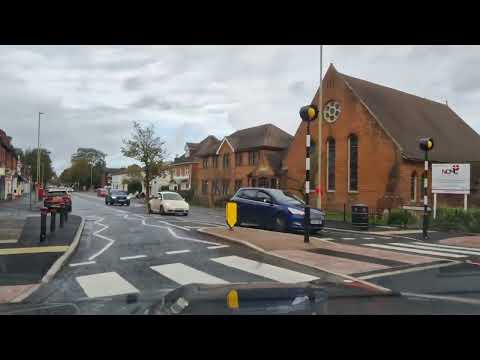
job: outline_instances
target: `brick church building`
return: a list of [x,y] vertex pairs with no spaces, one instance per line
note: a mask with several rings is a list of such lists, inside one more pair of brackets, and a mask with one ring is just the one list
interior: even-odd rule
[[[322,207],[328,210],[343,210],[344,204],[348,208],[355,203],[363,203],[378,211],[409,205],[421,206],[423,197],[422,175],[423,171],[423,155],[418,146],[419,138],[429,136],[435,140],[435,146],[429,156],[433,162],[446,162],[471,163],[472,190],[470,204],[479,202],[480,154],[480,136],[470,127],[447,105],[339,73],[331,63],[323,81],[322,136],[322,168],[321,175]],[[304,190],[305,170],[305,144],[306,124],[301,121],[282,165],[283,174],[281,187],[301,194]],[[318,157],[318,120],[311,124],[312,140],[312,173],[317,175]],[[445,201],[462,203],[463,198],[443,197],[439,198],[439,207]],[[318,105],[318,90],[311,104]]]

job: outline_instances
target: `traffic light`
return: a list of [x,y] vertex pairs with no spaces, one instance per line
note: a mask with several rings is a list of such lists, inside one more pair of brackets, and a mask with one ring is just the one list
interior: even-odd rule
[[419,145],[421,150],[425,151],[429,151],[433,149],[434,145],[433,139],[428,137],[426,138],[421,138],[419,141]]
[[303,121],[305,121],[309,122],[315,120],[315,119],[318,115],[318,109],[316,106],[312,105],[306,105],[308,106],[303,106],[300,110],[300,116]]

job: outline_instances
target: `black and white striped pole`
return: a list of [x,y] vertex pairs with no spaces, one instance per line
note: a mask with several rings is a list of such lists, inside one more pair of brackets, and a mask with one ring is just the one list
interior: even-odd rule
[[434,143],[432,138],[421,138],[419,143],[420,149],[424,151],[424,179],[423,183],[424,193],[423,206],[424,204],[423,225],[423,239],[428,239],[428,173],[429,167],[428,156],[428,152],[433,149]]
[[306,140],[306,163],[305,186],[305,190],[304,231],[304,242],[307,243],[309,242],[310,225],[310,207],[309,203],[310,183],[310,147],[311,143],[310,124],[311,121],[315,120],[318,114],[318,108],[314,106],[310,105],[309,106],[305,106],[300,109],[300,113],[301,119],[307,123]]

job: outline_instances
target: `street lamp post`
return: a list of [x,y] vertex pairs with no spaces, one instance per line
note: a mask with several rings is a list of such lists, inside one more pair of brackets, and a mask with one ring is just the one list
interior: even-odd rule
[[36,182],[37,186],[36,190],[37,194],[37,201],[38,199],[38,189],[40,182],[40,125],[41,115],[45,113],[39,112],[38,115],[38,124],[37,143],[37,171]]
[[305,106],[300,109],[300,115],[301,119],[307,123],[306,140],[306,163],[305,192],[305,200],[304,223],[304,242],[307,243],[309,242],[310,225],[310,207],[309,203],[310,183],[310,145],[311,141],[310,126],[310,122],[316,118],[318,114],[318,108],[312,105],[308,105],[310,106]]
[[[323,115],[318,116],[318,146],[317,144],[318,152],[318,167],[317,188],[318,192],[317,197],[317,208],[321,210],[322,204],[322,192],[321,183],[322,175],[321,177],[322,165],[322,148],[323,144],[322,137],[322,125]],[[322,101],[323,93],[322,85],[323,67],[323,58],[322,60],[323,52],[323,47],[324,46],[320,45],[320,81],[318,101],[318,110],[322,113],[323,105],[323,99]]]

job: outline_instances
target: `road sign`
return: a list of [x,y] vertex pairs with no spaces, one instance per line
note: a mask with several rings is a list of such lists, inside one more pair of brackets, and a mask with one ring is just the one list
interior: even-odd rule
[[237,204],[234,202],[227,202],[226,207],[226,221],[228,226],[233,230],[233,227],[236,225],[237,221]]
[[470,164],[432,164],[432,193],[457,194],[470,194]]

